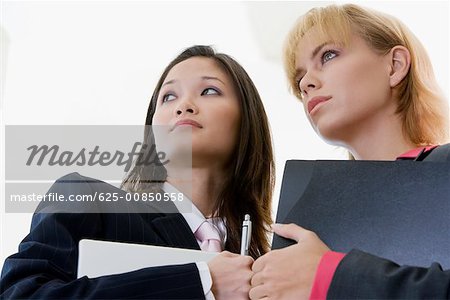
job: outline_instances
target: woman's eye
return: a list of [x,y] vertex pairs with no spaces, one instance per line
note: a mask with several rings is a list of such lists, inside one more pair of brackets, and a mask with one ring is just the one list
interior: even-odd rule
[[322,63],[325,63],[330,60],[337,56],[337,53],[335,51],[329,50],[327,51],[325,51],[322,56]]
[[175,95],[171,94],[167,94],[163,96],[162,101],[163,102],[167,102],[175,100],[176,96],[175,98]]
[[204,95],[220,95],[220,92],[217,90],[213,88],[206,88],[206,89],[202,91],[201,95],[203,96]]

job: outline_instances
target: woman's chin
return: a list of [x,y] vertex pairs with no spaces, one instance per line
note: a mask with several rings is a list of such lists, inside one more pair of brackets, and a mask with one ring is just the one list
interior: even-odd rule
[[316,132],[320,137],[323,140],[327,143],[331,145],[338,146],[342,146],[346,143],[344,141],[345,139],[343,134],[343,130],[338,129],[338,127],[327,124],[327,126],[315,126],[314,128]]

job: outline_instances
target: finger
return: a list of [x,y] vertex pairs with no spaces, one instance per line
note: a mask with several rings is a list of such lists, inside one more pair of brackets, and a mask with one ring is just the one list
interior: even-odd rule
[[248,270],[253,273],[252,267],[253,265],[254,260],[253,259],[249,259],[247,256],[246,259],[242,261],[242,267],[247,270]]
[[267,256],[268,252],[267,254],[263,255],[253,262],[252,267],[252,271],[256,273],[259,272],[265,267]]
[[251,267],[254,262],[254,259],[252,257],[248,256],[241,256],[240,254],[240,256],[242,259],[244,263],[244,265]]
[[307,231],[307,230],[295,224],[291,223],[292,224],[273,224],[271,225],[273,232],[280,236],[294,240],[298,242]]
[[247,275],[243,275],[246,276],[246,284],[248,287],[248,292],[252,286],[251,285],[251,281],[253,277],[254,273],[250,271],[249,272]]
[[241,255],[237,254],[227,251],[223,251],[219,253],[221,254],[220,255],[224,256],[225,257],[237,257]]
[[254,274],[251,279],[251,285],[252,287],[256,287],[263,284],[263,275],[260,273],[256,273],[258,274]]
[[239,289],[238,290],[240,291],[248,297],[249,292],[251,288],[250,282],[250,278],[248,281],[244,282],[243,282],[239,285]]
[[266,287],[263,285],[261,285],[251,289],[249,293],[250,300],[251,299],[263,299],[263,298],[268,296],[267,293],[268,292]]

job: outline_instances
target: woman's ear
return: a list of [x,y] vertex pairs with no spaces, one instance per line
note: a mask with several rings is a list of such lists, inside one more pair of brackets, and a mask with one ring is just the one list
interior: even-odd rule
[[411,59],[409,50],[403,46],[396,46],[391,49],[389,54],[391,59],[391,67],[390,82],[390,86],[393,87],[397,86],[405,77],[410,69]]

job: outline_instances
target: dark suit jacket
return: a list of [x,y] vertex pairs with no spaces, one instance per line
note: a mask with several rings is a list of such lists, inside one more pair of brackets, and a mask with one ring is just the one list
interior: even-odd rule
[[[108,213],[81,213],[55,212],[52,205],[39,207],[40,213],[34,214],[29,235],[19,244],[19,252],[6,259],[1,276],[1,296],[6,298],[85,299],[92,298],[125,299],[129,298],[160,299],[176,298],[181,299],[201,299],[205,297],[196,264],[191,264],[146,268],[122,274],[100,277],[91,279],[84,277],[77,279],[78,242],[84,238],[165,246],[194,249],[200,249],[192,231],[180,213],[165,213],[149,206],[135,208],[138,204],[122,201],[119,205],[127,205],[125,213],[114,212]],[[90,194],[97,192],[124,192],[108,184],[73,173],[65,176],[56,182],[49,191],[67,195],[71,193]],[[75,192],[66,182],[78,182]],[[112,205],[110,203],[93,205]]]
[[[450,299],[450,270],[443,271],[441,267],[438,263],[434,263],[428,268],[424,268],[408,266],[400,266],[391,261],[377,257],[361,251],[353,250],[346,255],[337,267],[327,294],[327,299],[442,299]],[[430,161],[450,161],[450,144],[449,144],[437,148],[422,160]],[[450,233],[449,228],[441,228],[445,236]],[[450,258],[450,249],[448,249]]]

